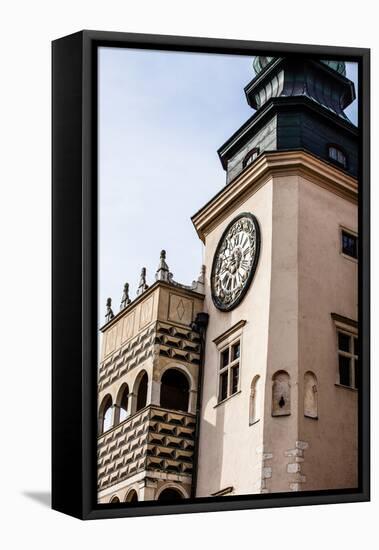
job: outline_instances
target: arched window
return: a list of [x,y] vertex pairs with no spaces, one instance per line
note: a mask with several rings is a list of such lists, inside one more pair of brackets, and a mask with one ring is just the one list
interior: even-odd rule
[[148,377],[146,372],[145,371],[140,379],[137,392],[136,411],[136,412],[140,410],[146,406],[147,400],[147,399]]
[[112,417],[113,415],[112,399],[110,395],[106,395],[103,399],[99,411],[99,432],[102,433],[108,430],[112,427],[113,419]]
[[291,414],[290,389],[290,377],[286,371],[281,370],[276,372],[273,376],[272,393],[272,416],[283,416]]
[[127,502],[133,503],[131,502],[138,502],[138,496],[136,490],[133,489],[127,494],[125,502],[126,501]]
[[334,145],[329,145],[328,148],[328,153],[329,159],[345,168],[346,168],[347,164],[347,159],[346,155],[343,150],[338,147]]
[[259,420],[261,411],[260,406],[261,406],[260,401],[261,396],[260,381],[260,376],[256,375],[253,379],[251,386],[250,400],[249,421],[249,425],[253,424]]
[[183,499],[183,495],[177,490],[173,488],[165,488],[160,494],[158,498],[158,501],[169,501],[173,502],[178,501]]
[[180,371],[176,369],[169,369],[162,375],[161,381],[160,406],[164,408],[188,412],[189,394],[189,384],[186,376]]
[[317,383],[317,379],[314,373],[309,371],[304,374],[304,416],[312,418],[318,418],[318,400]]
[[115,496],[111,498],[110,503],[120,503],[120,500],[118,496]]
[[243,168],[244,168],[254,162],[257,157],[259,156],[259,152],[260,152],[258,147],[255,147],[247,153],[243,160]]
[[128,406],[129,398],[129,388],[127,384],[123,384],[120,389],[118,394],[116,403],[118,407],[118,414],[117,423],[123,422],[127,418],[129,414]]

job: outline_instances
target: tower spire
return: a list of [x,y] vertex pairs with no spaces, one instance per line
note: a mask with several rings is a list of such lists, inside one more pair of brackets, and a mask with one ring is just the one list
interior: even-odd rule
[[124,288],[121,302],[120,306],[120,310],[124,309],[125,307],[131,303],[131,299],[129,297],[129,283],[126,282],[124,285]]
[[156,272],[155,277],[157,281],[162,281],[171,282],[173,278],[173,274],[170,271],[167,263],[166,262],[166,252],[165,250],[161,250],[160,256],[160,260],[157,271]]
[[112,299],[109,297],[106,302],[106,313],[105,318],[107,323],[108,322],[112,319],[114,318],[114,314],[112,308],[111,309]]
[[146,269],[144,266],[141,270],[140,280],[137,292],[137,296],[141,295],[144,292],[148,289],[148,286],[146,282]]

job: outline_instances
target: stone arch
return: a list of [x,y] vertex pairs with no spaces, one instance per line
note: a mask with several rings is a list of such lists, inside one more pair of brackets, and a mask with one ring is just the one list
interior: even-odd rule
[[112,398],[110,394],[106,394],[103,398],[100,405],[99,410],[99,434],[103,433],[108,430],[113,426],[113,403]]
[[251,385],[250,397],[249,404],[249,425],[253,424],[260,419],[261,411],[261,393],[262,395],[261,386],[261,377],[257,374],[253,379]]
[[136,489],[134,488],[130,488],[126,494],[125,498],[125,502],[133,503],[134,502],[138,502],[138,493]]
[[129,416],[130,412],[130,393],[128,384],[124,382],[120,387],[117,394],[115,402],[115,406],[114,425],[116,425],[125,420]]
[[187,378],[189,383],[190,391],[197,391],[197,385],[193,375],[190,370],[186,365],[176,362],[172,361],[164,366],[164,367],[160,369],[159,377],[160,381],[162,377],[165,372],[170,369],[176,369],[181,371]]
[[112,503],[120,503],[120,499],[119,499],[118,495],[113,495],[115,496],[112,496],[109,502]]
[[179,367],[174,366],[165,370],[161,376],[160,383],[160,406],[163,408],[188,412],[189,408],[190,388],[190,381],[185,371]]
[[275,372],[272,378],[272,416],[285,416],[291,414],[291,398],[290,381],[290,377],[287,371],[283,370],[279,370]]
[[[166,500],[167,502],[171,500],[172,501],[181,500],[189,497],[186,491],[181,487],[173,483],[167,483],[161,487],[158,491],[156,495],[156,500],[162,500],[162,501]],[[167,498],[172,495],[174,498]]]
[[134,403],[132,403],[132,414],[133,414],[144,408],[147,404],[148,384],[149,380],[147,372],[143,368],[138,374],[135,380],[133,388],[133,399]]
[[311,371],[307,371],[304,375],[304,416],[317,419],[318,417],[318,387],[317,378],[315,374]]

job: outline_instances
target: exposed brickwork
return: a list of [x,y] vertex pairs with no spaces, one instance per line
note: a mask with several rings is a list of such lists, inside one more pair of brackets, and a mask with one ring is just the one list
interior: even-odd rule
[[295,443],[295,448],[289,450],[285,452],[285,456],[288,457],[287,470],[288,475],[289,473],[289,487],[291,491],[301,491],[302,484],[306,482],[306,476],[302,474],[302,464],[304,461],[304,452],[309,446],[308,442],[298,440]]
[[268,493],[269,489],[267,485],[267,481],[272,477],[272,467],[270,464],[271,459],[273,458],[273,454],[264,450],[263,447],[258,447],[256,450],[256,454],[258,455],[258,459],[260,471],[260,482],[256,492],[263,493]]

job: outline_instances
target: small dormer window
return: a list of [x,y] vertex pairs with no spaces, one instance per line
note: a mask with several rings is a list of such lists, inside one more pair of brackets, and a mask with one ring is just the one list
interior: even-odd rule
[[259,153],[259,148],[257,147],[246,153],[248,154],[244,157],[243,164],[243,168],[244,168],[254,162],[257,157],[258,157]]
[[328,149],[329,158],[334,162],[341,166],[341,167],[346,168],[347,164],[347,159],[346,155],[341,149],[334,145],[330,145]]

